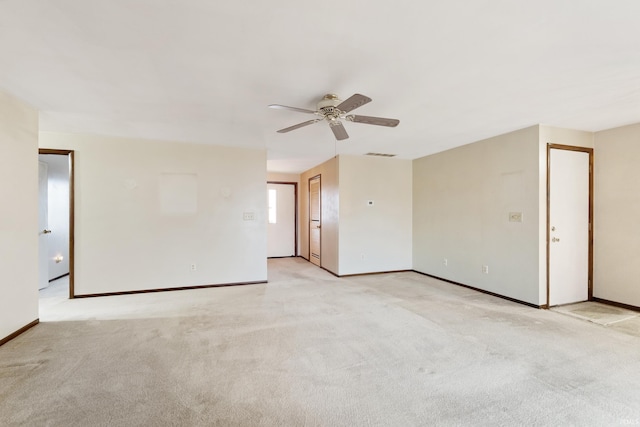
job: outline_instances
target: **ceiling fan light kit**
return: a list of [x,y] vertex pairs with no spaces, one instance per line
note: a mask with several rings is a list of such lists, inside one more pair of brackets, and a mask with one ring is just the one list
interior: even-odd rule
[[368,116],[348,115],[347,113],[372,101],[372,99],[360,94],[355,94],[344,101],[340,100],[336,94],[327,94],[317,103],[315,111],[301,108],[285,106],[278,104],[271,104],[268,108],[281,109],[316,115],[320,117],[276,131],[279,133],[285,133],[325,120],[329,123],[331,129],[334,135],[337,140],[343,140],[349,138],[341,120],[345,120],[353,122],[389,127],[395,127],[399,124],[399,120],[395,119]]

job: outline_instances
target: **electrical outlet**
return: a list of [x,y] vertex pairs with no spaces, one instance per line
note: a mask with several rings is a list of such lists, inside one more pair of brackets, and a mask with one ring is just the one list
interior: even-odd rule
[[192,263],[190,267],[190,269],[193,273],[193,271],[197,271],[197,265],[194,263]]
[[448,266],[448,259],[446,258],[444,258],[443,262],[444,266]]
[[243,220],[246,221],[251,221],[255,220],[255,213],[251,211],[247,211],[243,213]]
[[487,274],[489,273],[489,267],[487,265],[483,265],[482,268],[482,273]]
[[509,221],[512,222],[522,222],[522,212],[509,212]]

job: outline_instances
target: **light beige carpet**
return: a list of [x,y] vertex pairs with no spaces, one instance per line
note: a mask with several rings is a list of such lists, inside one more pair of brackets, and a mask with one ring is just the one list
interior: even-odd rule
[[640,313],[626,309],[603,304],[596,302],[589,301],[579,303],[554,307],[553,310],[565,314],[589,321],[605,326],[609,326],[621,322],[627,321],[638,317]]
[[42,303],[41,324],[0,348],[0,426],[360,426],[469,425],[619,425],[640,422],[640,338],[631,330],[625,333],[554,312],[533,309],[413,273],[400,273],[338,279],[300,259],[281,259],[269,261],[269,284],[72,300],[54,296]]

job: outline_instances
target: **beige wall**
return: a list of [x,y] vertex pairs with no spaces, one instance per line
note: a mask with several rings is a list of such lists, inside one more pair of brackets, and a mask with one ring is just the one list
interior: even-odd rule
[[569,129],[555,127],[544,125],[540,125],[539,128],[541,144],[544,144],[545,150],[545,160],[543,164],[546,164],[546,144],[550,143],[555,144],[569,145],[582,147],[593,148],[594,146],[594,136],[593,132]]
[[267,172],[267,180],[269,181],[286,182],[292,182],[299,183],[300,179],[300,175],[298,174],[294,174],[274,172]]
[[[192,144],[103,137],[88,135],[41,132],[40,147],[75,149],[75,250],[75,294],[86,294],[266,280],[266,158],[265,151]],[[245,222],[243,212],[254,212],[255,220]],[[191,271],[191,264],[196,264],[196,271]]]
[[[412,269],[412,161],[368,156],[349,156],[341,155],[339,165],[340,228],[339,233],[339,274],[343,275]],[[370,200],[374,205],[367,205]]]
[[34,109],[0,90],[0,144],[2,151],[0,158],[0,198],[2,205],[0,212],[0,269],[2,276],[0,283],[0,339],[10,335],[38,318],[38,151],[38,112]]
[[338,235],[339,231],[339,158],[333,158],[301,174],[300,179],[300,197],[299,201],[300,223],[300,243],[299,252],[302,257],[309,259],[308,206],[309,201],[308,182],[313,176],[321,175],[321,197],[322,201],[321,208],[321,266],[335,274],[339,273]]
[[594,180],[594,296],[599,298],[640,307],[640,141],[640,124],[632,125],[595,133]]
[[[539,256],[541,219],[539,205],[540,190],[539,139],[539,126],[534,126],[416,160],[413,164],[413,266],[415,270],[537,305],[541,304]],[[509,222],[509,212],[522,212],[523,222]],[[482,273],[483,265],[489,266],[489,274]],[[446,257],[448,265],[443,265]]]

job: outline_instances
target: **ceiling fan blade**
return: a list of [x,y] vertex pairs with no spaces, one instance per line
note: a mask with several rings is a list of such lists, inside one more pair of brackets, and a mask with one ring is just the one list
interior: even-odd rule
[[372,101],[372,99],[363,95],[359,94],[355,94],[351,96],[351,97],[339,104],[336,108],[346,113],[351,111],[368,103]]
[[349,138],[349,136],[346,131],[346,130],[341,122],[337,120],[334,120],[329,122],[332,131],[333,131],[334,135],[337,140],[343,140]]
[[358,115],[350,115],[345,118],[353,122],[375,125],[391,127],[395,127],[399,124],[399,120],[395,119],[375,117]]
[[317,122],[323,120],[321,119],[314,119],[308,121],[291,126],[277,131],[279,133],[284,133],[313,124]]
[[269,107],[267,108],[280,109],[295,111],[304,113],[315,114],[316,114],[316,111],[300,108],[287,106],[276,104],[272,104],[267,106]]

